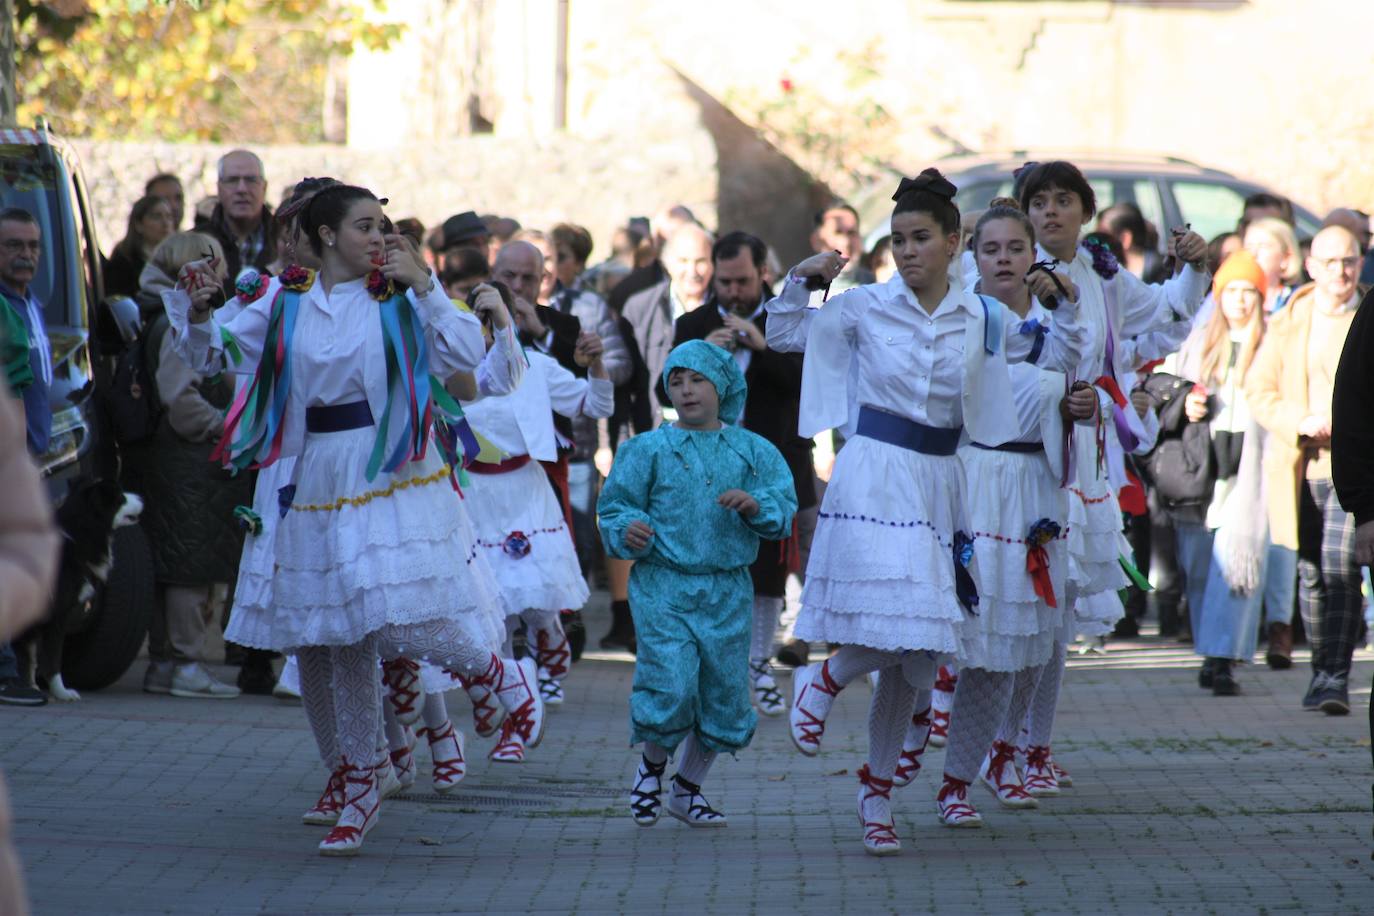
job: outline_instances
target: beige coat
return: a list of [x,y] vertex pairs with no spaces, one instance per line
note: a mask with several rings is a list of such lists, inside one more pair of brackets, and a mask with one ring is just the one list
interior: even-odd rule
[[1299,495],[1304,476],[1304,453],[1296,427],[1309,415],[1307,357],[1312,314],[1315,305],[1314,284],[1309,283],[1296,291],[1285,308],[1270,320],[1264,339],[1246,376],[1245,389],[1249,409],[1254,417],[1269,433],[1264,456],[1264,478],[1271,543],[1296,551],[1298,545],[1298,515]]
[[[57,563],[58,538],[46,492],[26,450],[25,425],[22,407],[0,381],[0,493],[6,494],[0,501],[0,640],[10,639],[39,617],[47,606]],[[10,811],[4,784],[0,778],[0,913],[20,915],[27,912],[22,876],[10,839]]]

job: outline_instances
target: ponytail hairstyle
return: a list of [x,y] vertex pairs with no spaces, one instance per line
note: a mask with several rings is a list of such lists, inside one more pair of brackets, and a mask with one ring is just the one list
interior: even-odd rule
[[1014,199],[1007,197],[998,197],[991,201],[987,210],[979,217],[972,234],[970,248],[976,254],[982,231],[985,225],[995,220],[1012,220],[1021,226],[1033,248],[1034,245],[1034,231],[1029,219]]
[[298,219],[316,257],[322,257],[324,244],[319,234],[319,229],[327,226],[337,233],[349,209],[359,200],[370,200],[385,203],[366,188],[338,183],[334,183],[322,188],[308,198],[300,210]]
[[954,235],[960,232],[961,218],[959,209],[954,200],[958,188],[934,168],[926,168],[914,179],[903,177],[891,199],[895,202],[893,217],[906,212],[919,212],[928,214],[941,228],[945,235]]

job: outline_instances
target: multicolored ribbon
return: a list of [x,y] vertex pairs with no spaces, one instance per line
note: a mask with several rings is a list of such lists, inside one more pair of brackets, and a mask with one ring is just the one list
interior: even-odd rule
[[284,419],[291,379],[290,342],[294,332],[301,292],[281,287],[272,303],[260,361],[251,383],[241,389],[225,418],[224,431],[210,458],[220,462],[234,473],[252,467],[262,467],[272,464],[280,457],[284,430]]
[[980,600],[975,581],[968,569],[974,556],[973,538],[963,531],[955,531],[952,548],[954,573],[957,598],[968,613],[977,616],[977,609]]

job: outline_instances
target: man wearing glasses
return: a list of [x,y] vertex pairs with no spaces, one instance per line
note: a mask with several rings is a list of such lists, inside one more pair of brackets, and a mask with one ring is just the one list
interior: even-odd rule
[[227,272],[225,286],[226,296],[231,296],[237,277],[247,267],[266,273],[266,266],[275,259],[276,239],[275,226],[270,208],[265,204],[267,186],[262,161],[251,151],[239,149],[225,154],[218,162],[217,204],[211,216],[209,229],[220,241],[225,253]]
[[1332,225],[1315,235],[1306,265],[1313,281],[1295,292],[1287,308],[1273,318],[1245,381],[1247,402],[1254,417],[1270,434],[1263,459],[1271,542],[1277,547],[1298,551],[1298,599],[1312,652],[1313,677],[1302,706],[1336,716],[1349,713],[1348,676],[1362,618],[1361,577],[1355,554],[1355,521],[1341,507],[1333,487],[1331,449],[1333,384],[1344,344],[1364,290],[1358,283],[1363,261],[1360,241],[1345,227]]
[[[35,217],[21,208],[0,209],[0,357],[9,385],[0,384],[0,397],[8,398],[11,390],[22,399],[28,448],[31,454],[40,454],[47,450],[51,433],[52,415],[48,397],[53,378],[51,352],[45,326],[43,307],[30,288],[35,278],[42,252],[41,229]],[[31,686],[18,670],[16,657],[9,643],[0,643],[0,705],[40,706],[47,702],[45,694]]]

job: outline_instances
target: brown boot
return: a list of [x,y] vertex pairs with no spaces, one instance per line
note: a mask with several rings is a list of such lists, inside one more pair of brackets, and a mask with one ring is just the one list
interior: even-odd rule
[[1291,668],[1292,664],[1292,651],[1293,639],[1291,626],[1286,623],[1275,622],[1270,624],[1267,631],[1267,641],[1266,662],[1271,669],[1280,670]]

